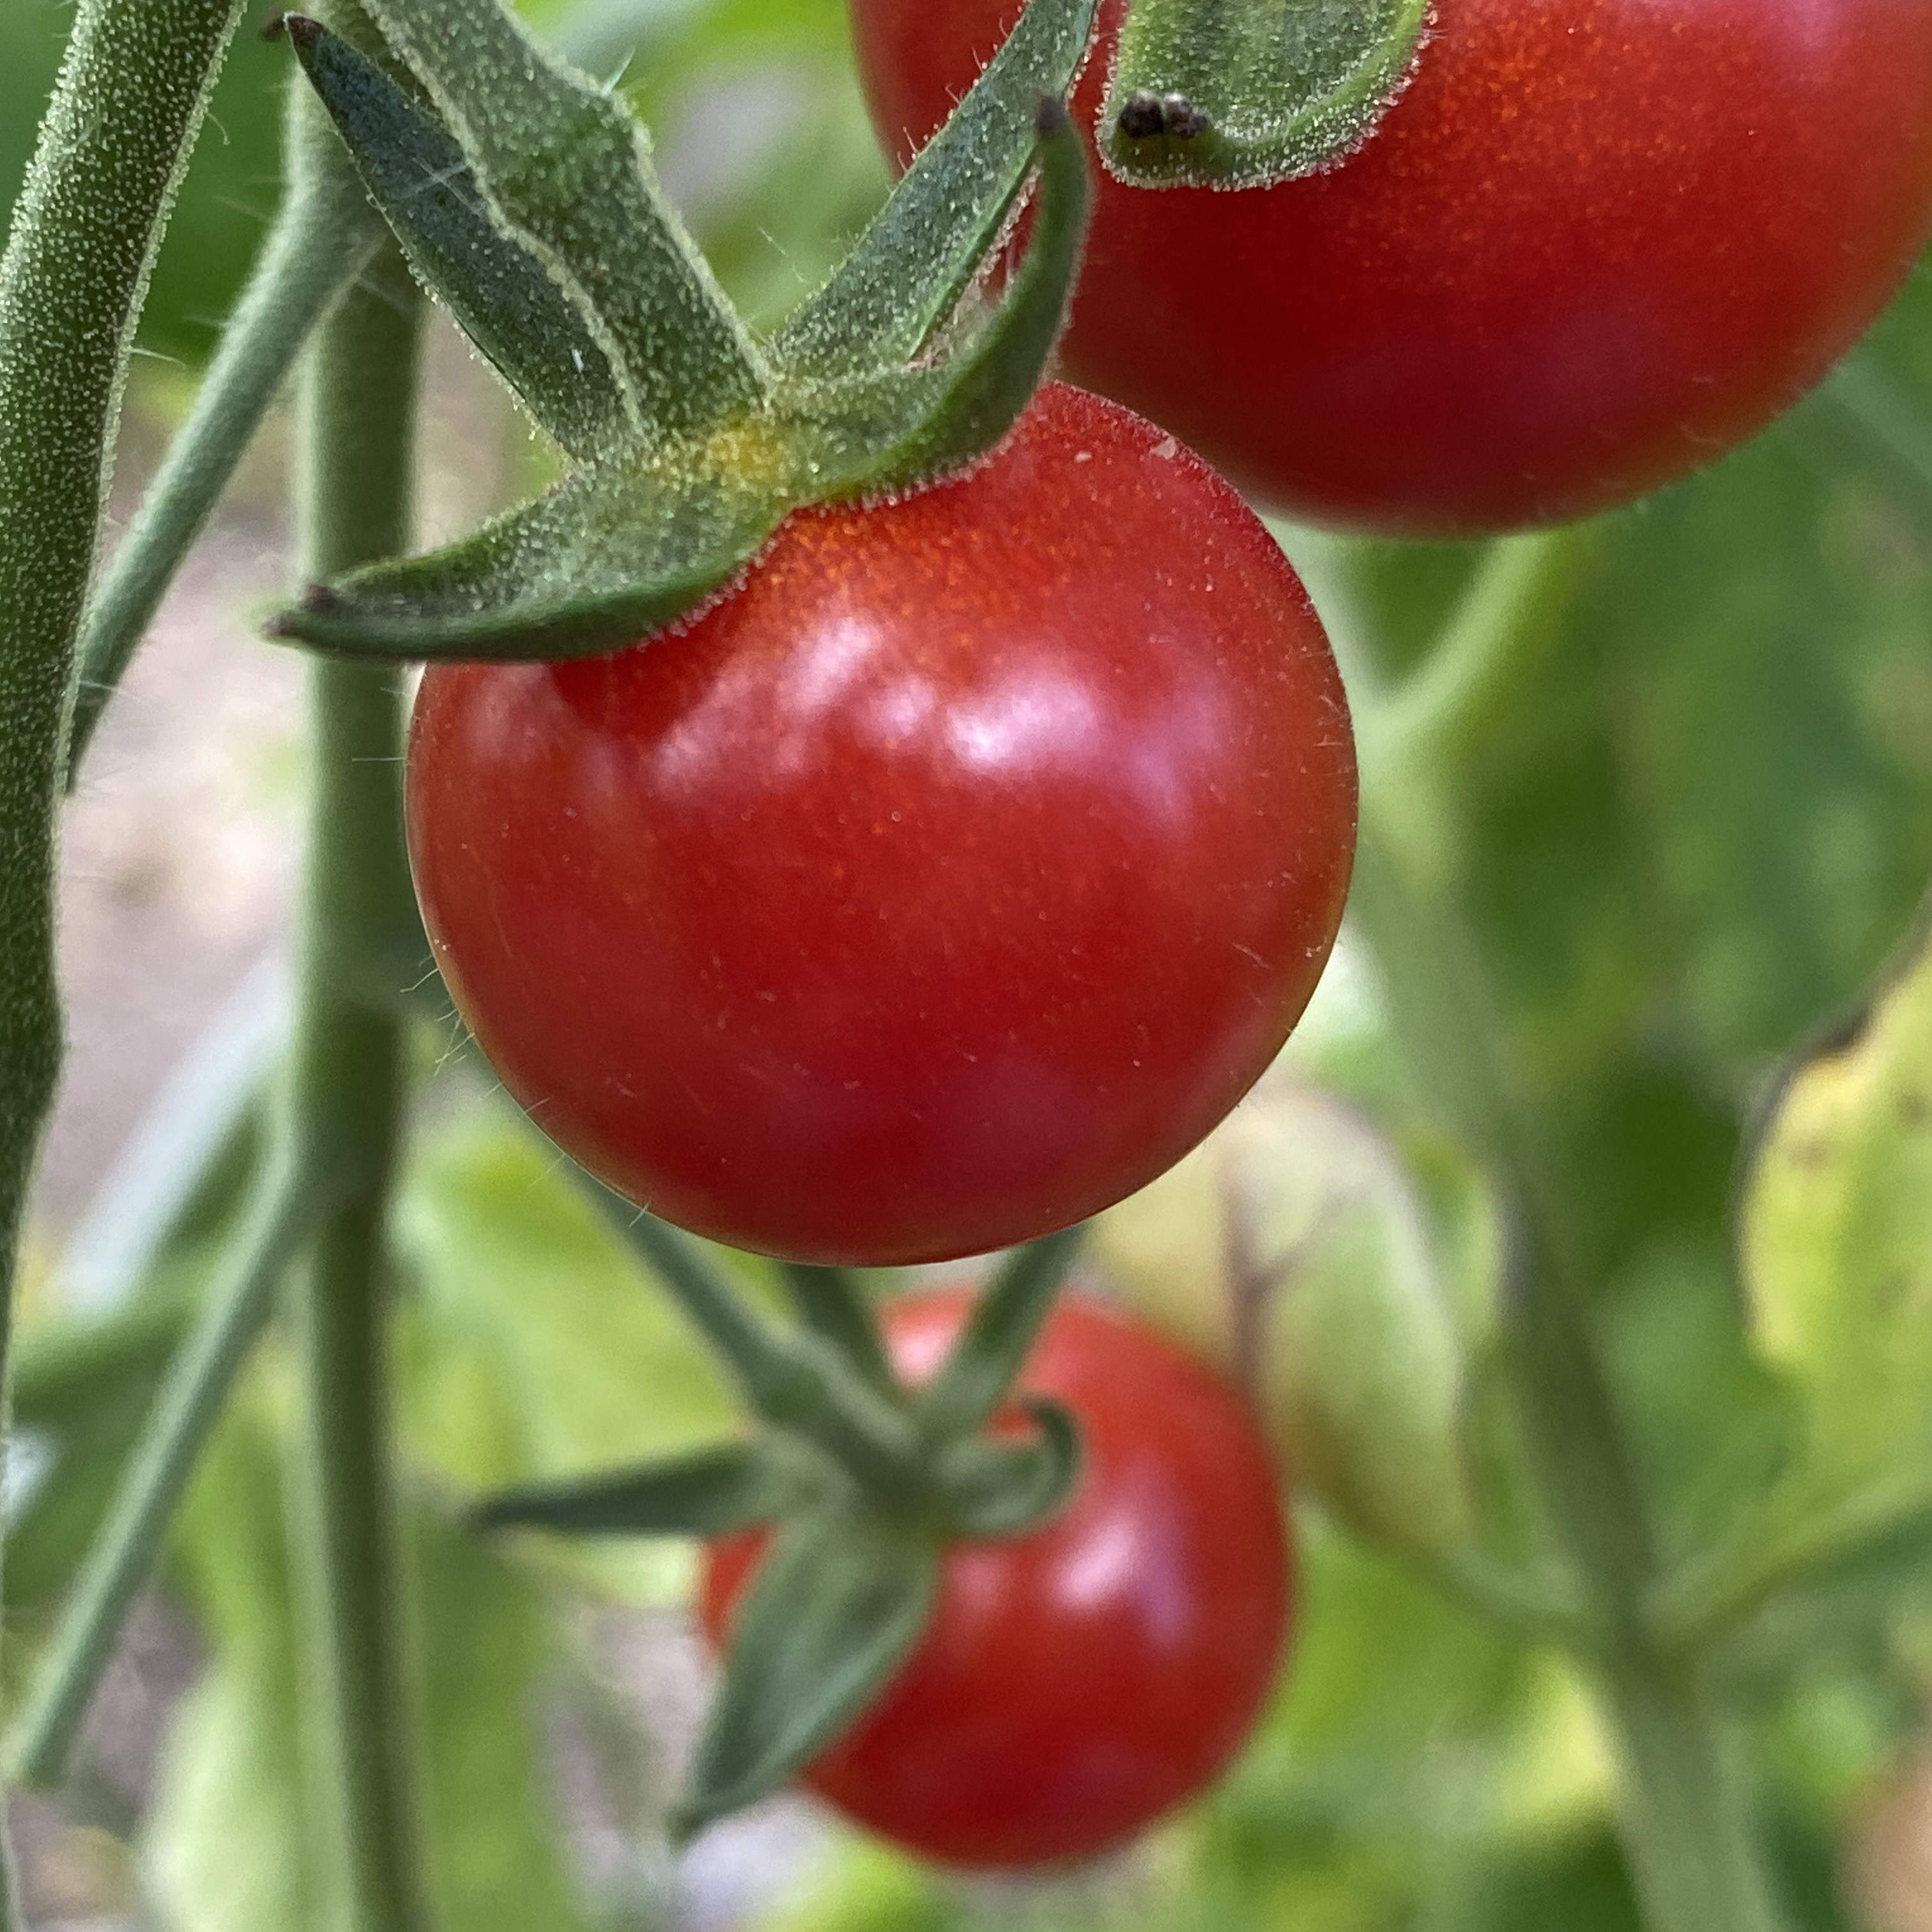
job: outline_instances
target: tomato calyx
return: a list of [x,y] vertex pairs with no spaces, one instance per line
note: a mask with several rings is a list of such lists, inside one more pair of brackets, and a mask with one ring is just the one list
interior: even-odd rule
[[[836,273],[767,340],[756,340],[716,284],[656,183],[645,134],[620,98],[548,56],[495,0],[369,0],[388,58],[376,58],[301,14],[283,20],[299,61],[413,267],[576,466],[547,495],[431,554],[377,566],[311,591],[271,620],[269,633],[340,655],[396,659],[552,659],[604,652],[689,614],[743,571],[793,508],[910,490],[968,464],[1003,436],[1032,394],[1060,329],[1080,251],[1088,197],[1085,160],[1063,103],[1090,35],[1096,0],[1038,0]],[[1033,182],[1036,207],[1024,257],[995,302],[964,302]]]
[[713,1540],[747,1530],[769,1531],[770,1541],[734,1618],[722,1675],[672,1828],[684,1837],[772,1792],[841,1735],[882,1688],[924,1630],[945,1551],[953,1541],[1018,1536],[1051,1519],[1072,1495],[1081,1463],[1079,1426],[1062,1402],[1035,1394],[1008,1400],[1012,1382],[1046,1318],[1078,1241],[1078,1229],[1018,1250],[993,1278],[931,1379],[910,1387],[891,1372],[868,1304],[843,1271],[818,1268],[785,1271],[800,1322],[784,1328],[754,1318],[668,1230],[652,1251],[669,1286],[728,1358],[760,1426],[746,1438],[568,1482],[509,1491],[484,1501],[472,1514],[479,1528],[532,1527],[574,1534],[678,1534]]
[[1236,8],[1218,0],[1133,0],[1124,21],[1096,134],[1102,164],[1120,180],[1139,187],[1261,188],[1323,170],[1360,146],[1406,83],[1424,39],[1429,0],[1362,0],[1341,7],[1328,0],[1259,0]]

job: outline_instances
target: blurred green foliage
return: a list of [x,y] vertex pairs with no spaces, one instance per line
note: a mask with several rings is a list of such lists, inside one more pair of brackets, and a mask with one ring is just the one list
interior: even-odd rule
[[[618,79],[653,128],[667,183],[742,310],[757,323],[769,323],[830,270],[846,240],[884,195],[886,174],[866,125],[845,50],[843,7],[834,0],[532,0],[524,10],[600,78]],[[286,45],[265,40],[256,30],[272,10],[265,4],[237,35],[166,234],[140,328],[140,351],[198,365],[210,352],[279,200],[281,98],[292,66]],[[62,0],[11,0],[0,12],[0,231],[17,193],[73,16]]]
[[[1712,1635],[1801,1932],[1854,1925],[1834,1854],[1922,1724],[1932,1667],[1932,1432],[1922,1428],[1932,1348],[1932,965],[1916,954],[1876,1010],[1790,1079],[1779,1070],[1822,1026],[1863,1011],[1932,878],[1932,283],[1922,271],[1849,368],[1765,435],[1699,477],[1597,526],[1578,576],[1427,795],[1527,1088],[1562,1172],[1616,1389],[1680,1582],[1663,1610]],[[718,1378],[620,1242],[530,1136],[488,1111],[425,1132],[398,1223],[398,1364],[432,1874],[446,1924],[544,1931],[652,1922],[650,1900],[587,1896],[548,1741],[560,1709],[595,1706],[624,1730],[583,1641],[581,1606],[661,1606],[683,1587],[680,1552],[520,1539],[485,1548],[459,1528],[460,1502],[485,1487],[638,1457],[733,1426]],[[1201,1805],[1103,1872],[1034,1888],[964,1885],[842,1835],[765,1922],[767,1932],[965,1932],[1028,1926],[1239,1932],[1634,1932],[1636,1912],[1611,1822],[1612,1767],[1584,1686],[1550,1650],[1483,1620],[1450,1576],[1366,1547],[1304,1504],[1300,1634],[1275,1708],[1234,1774]],[[210,1454],[173,1543],[170,1578],[206,1643],[209,1668],[175,1726],[145,1844],[150,1903],[178,1932],[274,1932],[307,1924],[312,1880],[280,1511],[286,1390],[271,1348]],[[736,299],[766,322],[823,274],[885,185],[849,69],[840,0],[588,0],[532,10],[634,95],[657,130],[659,161]],[[1557,1567],[1489,1355],[1495,1238],[1462,1162],[1414,1090],[1359,955],[1345,955],[1291,1052],[1300,1075],[1345,1095],[1402,1154],[1463,1317],[1465,1442],[1480,1501],[1469,1554],[1537,1577]],[[222,1223],[214,1199],[140,1303],[98,1334],[42,1336],[19,1416],[44,1460],[15,1506],[9,1604],[31,1640],[74,1568]],[[277,102],[286,56],[244,36],[224,80],[158,272],[142,344],[189,361],[203,356],[274,200]],[[1352,544],[1289,532],[1359,600],[1385,676],[1419,662],[1478,562],[1474,547]],[[0,207],[12,196],[69,14],[49,0],[0,8]],[[646,1860],[658,1856],[646,1778],[619,1811]],[[1756,1335],[1746,1319],[1733,1203],[1741,1198]]]

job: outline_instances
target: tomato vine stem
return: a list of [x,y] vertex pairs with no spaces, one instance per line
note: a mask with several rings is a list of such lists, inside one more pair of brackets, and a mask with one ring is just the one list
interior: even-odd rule
[[878,1328],[863,1294],[848,1270],[807,1263],[784,1263],[781,1270],[800,1321],[842,1353],[853,1368],[874,1388],[897,1399],[897,1390]]
[[754,1311],[691,1238],[592,1179],[589,1184],[656,1278],[728,1364],[754,1411],[769,1423],[815,1443],[877,1499],[903,1502],[916,1492],[920,1482],[917,1437],[898,1402],[861,1370],[841,1344],[819,1332],[781,1330]]
[[[26,1201],[62,1064],[61,1010],[54,964],[54,899],[57,829],[77,629],[94,560],[132,334],[162,229],[241,8],[241,0],[84,0],[0,260],[0,1417],[4,1417],[4,1362]],[[0,1928],[16,1917],[10,1862],[0,1831]]]
[[8,1768],[25,1784],[44,1787],[58,1785],[132,1600],[148,1576],[201,1449],[272,1308],[274,1294],[316,1216],[316,1177],[299,1173],[284,1149],[269,1164],[241,1231],[184,1343],[172,1356],[150,1418],[65,1606],[49,1654],[8,1744]]
[[[342,1192],[320,1222],[296,1308],[302,1365],[303,1430],[292,1452],[289,1488],[299,1636],[321,1694],[316,1732],[305,1740],[326,1871],[336,1876],[328,1921],[346,1932],[412,1932],[425,1922],[415,1838],[407,1700],[404,1694],[385,1329],[387,1214],[400,1125],[404,1075],[403,1022],[372,988],[372,961],[387,956],[396,896],[408,890],[400,833],[401,681],[395,670],[320,660],[310,667],[313,767],[291,1072],[292,1136],[299,1165],[342,1177]],[[414,404],[422,303],[398,253],[390,248],[335,309],[310,346],[302,392],[302,568],[310,577],[333,574],[405,548],[411,520]],[[296,164],[303,171],[350,167],[319,114],[304,102]]]
[[349,280],[369,262],[387,232],[355,178],[331,170],[322,178],[305,177],[286,200],[258,256],[186,422],[174,440],[90,602],[80,644],[80,676],[68,752],[68,782],[70,788],[95,730],[164,594],[313,328]]
[[[1446,637],[1455,647],[1439,669],[1418,673],[1421,700],[1376,692],[1360,652],[1349,652],[1352,703],[1364,743],[1364,795],[1351,913],[1377,957],[1396,1032],[1432,1102],[1492,1168],[1505,1201],[1512,1250],[1504,1289],[1506,1359],[1526,1455],[1582,1591],[1587,1616],[1574,1634],[1573,1654],[1598,1685],[1612,1724],[1622,1770],[1622,1832],[1651,1932],[1777,1932],[1784,1924],[1755,1844],[1745,1790],[1706,1691],[1700,1660],[1671,1651],[1652,1630],[1646,1611],[1658,1571],[1648,1502],[1589,1324],[1590,1275],[1574,1234],[1574,1184],[1558,1163],[1511,1063],[1477,940],[1455,902],[1447,852],[1454,832],[1418,837],[1412,815],[1394,811],[1394,773],[1420,783],[1432,807],[1454,812],[1425,718],[1476,729],[1498,666],[1522,656],[1572,572],[1574,539],[1560,535],[1498,548]],[[1353,617],[1344,586],[1323,602],[1337,646],[1346,652]]]

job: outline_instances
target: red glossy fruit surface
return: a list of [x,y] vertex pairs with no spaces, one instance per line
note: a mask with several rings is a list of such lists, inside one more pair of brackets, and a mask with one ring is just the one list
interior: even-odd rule
[[[1102,178],[1064,357],[1071,374],[1160,421],[1258,496],[1318,520],[1415,533],[1462,533],[1569,518],[1624,500],[1695,468],[1750,434],[1822,375],[1896,287],[1932,224],[1932,9],[1922,0],[1439,0],[1411,83],[1362,148],[1330,172],[1261,190],[1139,190]],[[937,126],[1020,10],[1014,0],[851,0],[860,61],[877,122],[901,163]],[[1109,61],[1104,46],[1090,61],[1076,95],[1076,121],[1093,127]],[[1125,0],[1102,0],[1108,39]]]
[[745,582],[686,629],[594,661],[432,668],[416,700],[406,784],[410,854],[428,928],[457,1005],[507,1086],[548,1132],[614,1187],[674,1221],[740,1246],[812,1259],[884,1263],[980,1252],[1064,1226],[1126,1195],[1174,1161],[1228,1110],[1274,1056],[1316,983],[1338,923],[1353,845],[1355,771],[1342,692],[1317,619],[1277,548],[1232,490],[1159,430],[1097,398],[1053,386],[981,468],[892,504],[796,514]]
[[[1274,1675],[1288,1610],[1290,1559],[1268,1453],[1238,1397],[1209,1370],[1148,1329],[1088,1298],[1065,1294],[1045,1325],[1017,1386],[1066,1402],[1082,1424],[1084,1460],[1074,1495],[1060,1514],[1024,1537],[956,1545],[947,1553],[932,1622],[909,1658],[853,1728],[812,1764],[802,1781],[856,1820],[930,1858],[968,1866],[1018,1866],[1078,1858],[1114,1844],[1211,1780],[1244,1738]],[[970,1302],[966,1291],[942,1289],[891,1305],[886,1323],[894,1363],[910,1379],[931,1373]],[[756,1533],[723,1540],[709,1553],[700,1610],[714,1643],[763,1540]]]

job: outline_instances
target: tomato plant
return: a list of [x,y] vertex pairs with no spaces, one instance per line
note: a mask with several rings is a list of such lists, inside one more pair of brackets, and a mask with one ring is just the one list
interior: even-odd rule
[[[1292,512],[1321,521],[1418,534],[1467,532],[1569,518],[1636,496],[1699,466],[1749,434],[1818,379],[1898,285],[1932,223],[1932,13],[1908,0],[1826,0],[1798,8],[1732,0],[1441,0],[1407,88],[1360,149],[1327,172],[1259,190],[1145,190],[1103,179],[1064,356],[1070,374],[1167,425],[1247,488]],[[1019,11],[1011,0],[851,0],[861,64],[876,122],[900,164],[936,126]],[[1125,0],[1106,0],[1100,47],[1075,95],[1076,121],[1091,129]]]
[[[0,1274],[32,1280],[1,1381],[26,1449],[8,1486],[8,1759],[68,1802],[38,1809],[17,1888],[0,1832],[0,1897],[183,1931],[305,1925],[566,1932],[673,1897],[682,1845],[808,1772],[820,1791],[941,1862],[1054,1860],[1199,1797],[1152,1854],[1042,1908],[1068,1931],[1318,1918],[1330,1932],[1780,1932],[1904,1922],[1922,1817],[1932,1573],[1932,939],[1906,937],[1932,866],[1932,287],[1922,276],[1846,367],[1790,418],[1688,487],[1595,525],[1474,548],[1342,542],[1278,526],[1348,669],[1370,776],[1357,824],[1334,670],[1292,574],[1178,439],[1195,428],[1259,493],[1333,519],[1427,530],[1557,516],[1678,472],[1810,380],[1896,276],[1922,223],[1929,28],[1906,0],[1442,0],[1412,88],[1327,173],[1287,187],[1204,194],[1102,184],[1066,106],[1096,25],[1120,32],[1106,152],[1129,174],[1274,182],[1337,154],[1388,105],[1424,0],[1036,0],[868,221],[879,168],[835,0],[536,0],[561,61],[500,0],[321,0],[256,57],[296,61],[286,195],[178,434],[104,567],[101,522],[116,417],[179,417],[180,378],[127,360],[158,230],[236,16],[233,0],[82,0],[0,263]],[[106,1038],[84,970],[64,1024],[56,929],[64,772],[123,793],[145,758],[200,764],[156,727],[202,709],[170,700],[87,764],[92,723],[299,352],[301,539],[274,635],[325,655],[310,667],[311,794],[284,1029],[248,1054],[226,1016],[106,1173],[70,1237],[26,1217],[63,1045]],[[412,438],[424,290],[435,294],[548,438],[542,494],[415,554]],[[1034,1899],[835,1834],[760,1932],[1037,1916]],[[1354,871],[1347,970],[1250,1100],[1156,1184],[1083,1226],[1013,1246],[976,1285],[890,1311],[829,1256],[876,1258],[1010,1240],[1083,1212],[1166,1160],[1224,1106],[1290,1024]],[[725,1256],[594,1181],[466,1060],[412,899],[402,807],[408,664],[429,664],[411,776],[418,871],[451,984],[511,1087],[604,1174],[709,1231],[801,1258]],[[678,1538],[710,1552],[721,1668],[688,1755],[653,1736],[656,1646],[688,1567],[633,1546]],[[998,17],[863,14],[874,86],[992,50]],[[136,1630],[191,1618],[204,1664],[184,1721],[129,1729]],[[1052,1312],[1075,1258],[1188,1344],[1216,1352],[1259,1420],[1077,1298]],[[1272,1658],[1288,1592],[1255,1431],[1292,1469],[1294,1673],[1213,1789]],[[676,204],[758,254],[713,274],[658,177],[623,82],[648,70]],[[64,842],[80,917],[150,871],[98,844],[91,802]],[[1120,402],[1051,388],[1026,412],[1056,349],[1090,230],[1094,269],[1070,358]],[[705,158],[738,105],[778,144],[733,185]],[[662,1808],[629,1801],[668,1744],[688,1771]],[[163,1738],[152,1786],[101,1740]]]
[[[945,1557],[935,1607],[920,1644],[859,1722],[809,1766],[803,1781],[854,1818],[927,1856],[962,1865],[1016,1866],[1079,1858],[1114,1844],[1211,1780],[1241,1743],[1273,1678],[1288,1610],[1291,1565],[1268,1453],[1239,1398],[1211,1372],[1144,1326],[1077,1292],[1062,1294],[1018,1376],[1018,1391],[1062,1400],[1080,1423],[1084,1456],[1075,1492],[1060,1514],[1022,1538],[955,1545]],[[888,1306],[884,1325],[896,1369],[914,1382],[932,1373],[971,1303],[968,1291],[950,1288],[913,1294]],[[705,1570],[702,1615],[715,1641],[764,1540],[754,1532],[715,1544]]]
[[749,578],[688,627],[613,656],[569,663],[433,667],[417,700],[407,772],[408,824],[416,885],[440,964],[459,1007],[505,1082],[554,1138],[617,1189],[680,1223],[740,1246],[798,1257],[887,1263],[982,1252],[1070,1223],[1121,1196],[1174,1161],[1232,1106],[1280,1046],[1328,956],[1348,880],[1355,803],[1353,756],[1342,689],[1316,619],[1273,540],[1220,479],[1158,429],[1079,391],[1052,386],[982,469],[899,502],[794,515]]

